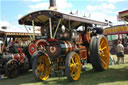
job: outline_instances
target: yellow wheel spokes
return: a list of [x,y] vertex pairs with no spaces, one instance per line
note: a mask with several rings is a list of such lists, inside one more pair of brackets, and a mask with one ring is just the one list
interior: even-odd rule
[[106,66],[107,65],[106,61],[102,58],[99,59],[101,60],[103,65]]
[[102,63],[101,63],[104,68],[104,69],[108,69],[107,68],[109,64],[109,51],[108,53],[109,50],[107,42],[107,41],[104,37],[102,38],[101,39],[99,46],[99,51],[100,59]]
[[71,58],[71,61],[74,65],[75,61],[74,63],[74,58]]
[[37,66],[37,71],[40,72],[44,71],[44,64],[39,64],[38,68]]
[[73,72],[74,74],[75,64],[73,56],[71,59],[70,65],[70,69],[71,73],[70,71],[72,77],[74,77],[74,76]]
[[49,76],[50,70],[50,63],[47,56],[40,56],[38,60],[37,68],[36,71],[37,69],[37,73],[38,77],[42,80],[46,80]]
[[74,80],[78,80],[80,75],[81,65],[79,57],[77,54],[74,54],[71,59],[70,64],[70,73],[73,79]]
[[39,77],[44,79],[46,71],[46,69],[44,68],[41,73],[40,75],[41,76]]
[[38,60],[37,72],[38,76],[43,77],[44,77],[44,60],[41,56]]
[[104,50],[108,47],[104,47],[104,48],[101,49]]
[[104,41],[101,41],[100,46],[104,44]]

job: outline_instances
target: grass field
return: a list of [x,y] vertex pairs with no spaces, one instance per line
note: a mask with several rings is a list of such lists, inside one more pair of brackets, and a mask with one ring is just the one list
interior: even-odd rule
[[[88,68],[86,71],[82,71],[81,74],[80,79],[78,81],[72,82],[68,81],[66,77],[53,77],[49,78],[45,81],[37,82],[34,78],[31,71],[27,73],[21,75],[14,79],[9,79],[5,77],[0,80],[0,85],[128,85],[128,55],[125,55],[125,64],[110,65],[108,69],[109,70],[107,70],[103,72],[96,72],[93,70],[91,65],[89,64],[85,67],[89,67]],[[113,56],[116,61],[116,57],[114,54]]]

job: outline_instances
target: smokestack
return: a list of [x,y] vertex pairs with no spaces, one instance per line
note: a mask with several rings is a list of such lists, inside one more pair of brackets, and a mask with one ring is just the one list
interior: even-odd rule
[[56,0],[50,0],[50,5],[49,9],[52,10],[57,10],[56,5]]

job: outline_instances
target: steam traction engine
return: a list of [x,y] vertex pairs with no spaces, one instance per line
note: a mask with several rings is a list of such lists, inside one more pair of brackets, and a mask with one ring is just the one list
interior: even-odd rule
[[20,72],[27,71],[29,68],[28,60],[23,52],[21,52],[21,48],[18,49],[19,52],[18,53],[12,52],[14,53],[8,53],[4,55],[3,54],[0,58],[0,66],[1,64],[0,69],[0,74],[5,74],[8,78],[12,78],[16,77],[19,73]]
[[93,24],[96,25],[105,25],[105,23],[88,19],[84,18],[61,13],[56,11],[46,10],[40,10],[42,11],[37,11],[29,14],[25,16],[19,20],[19,24],[28,25],[34,26],[32,27],[39,26],[41,27],[41,36],[36,38],[37,41],[35,46],[37,50],[37,51],[33,53],[32,58],[32,63],[33,73],[36,79],[39,80],[46,80],[49,76],[51,70],[56,72],[57,71],[63,71],[69,80],[73,81],[78,80],[80,76],[81,68],[84,64],[83,60],[87,60],[89,64],[90,63],[91,63],[95,71],[102,71],[107,69],[109,64],[109,51],[108,44],[106,39],[102,34],[102,30],[96,27],[95,27],[94,31],[90,29],[93,28]]
[[[20,72],[20,73],[28,70],[29,68],[29,64],[28,59],[25,54],[23,50],[24,49],[23,46],[19,46],[19,43],[14,41],[16,40],[20,40],[18,39],[22,40],[20,39],[24,40],[24,38],[28,38],[29,36],[27,35],[26,37],[25,33],[11,32],[2,32],[4,33],[0,33],[0,38],[2,42],[0,46],[1,51],[0,52],[0,73],[1,75],[4,74],[9,78],[13,78],[17,76],[18,76],[19,72]],[[13,40],[13,41],[11,40],[12,38]]]

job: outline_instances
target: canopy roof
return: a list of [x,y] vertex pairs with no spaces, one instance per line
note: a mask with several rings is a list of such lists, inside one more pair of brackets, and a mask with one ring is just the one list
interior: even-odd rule
[[119,17],[124,19],[124,20],[128,22],[128,10],[123,11],[119,12]]
[[49,18],[52,18],[52,20],[59,21],[59,19],[62,19],[62,23],[65,25],[68,25],[66,24],[70,22],[66,22],[68,21],[71,21],[70,25],[71,24],[72,27],[76,27],[82,24],[90,24],[90,25],[94,24],[103,26],[108,25],[106,23],[93,20],[82,17],[79,17],[71,15],[66,14],[51,10],[41,10],[39,11],[38,11],[30,13],[23,17],[19,20],[19,24],[32,25],[32,20],[34,20],[35,27],[36,26],[41,26],[47,24],[49,22]]

